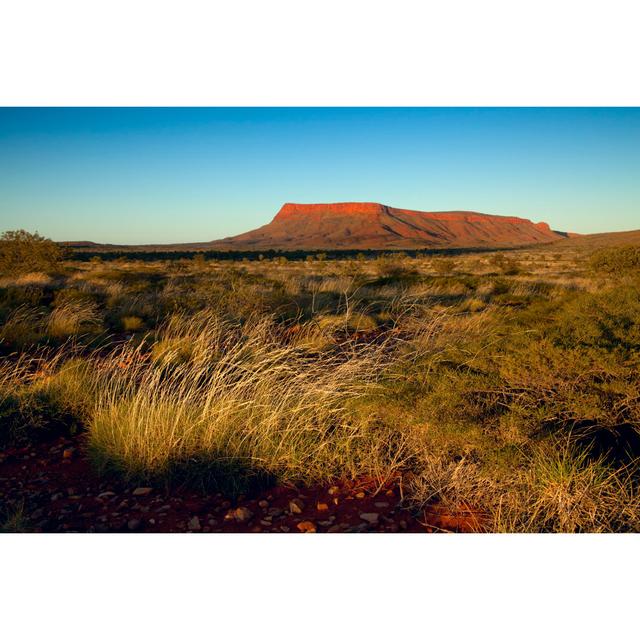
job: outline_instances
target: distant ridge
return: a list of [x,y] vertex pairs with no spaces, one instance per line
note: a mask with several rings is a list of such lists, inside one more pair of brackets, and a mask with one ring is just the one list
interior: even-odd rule
[[211,243],[211,247],[217,249],[355,249],[464,248],[509,247],[554,242],[567,237],[566,233],[553,231],[546,222],[534,223],[527,219],[515,216],[503,216],[467,211],[449,211],[429,212],[401,209],[370,202],[346,202],[323,204],[306,204],[286,203],[270,223],[252,231]]

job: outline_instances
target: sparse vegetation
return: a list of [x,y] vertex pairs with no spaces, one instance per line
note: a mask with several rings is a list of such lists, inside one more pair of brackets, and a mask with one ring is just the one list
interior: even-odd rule
[[[238,492],[258,483],[289,482],[301,485],[367,476],[380,482],[402,476],[406,507],[420,509],[430,505],[472,508],[482,515],[480,528],[497,531],[639,531],[640,511],[640,296],[637,279],[638,247],[608,247],[591,254],[576,244],[532,248],[489,255],[469,253],[450,258],[394,254],[333,259],[319,253],[311,261],[266,254],[232,261],[208,258],[143,261],[133,259],[59,262],[61,256],[40,238],[30,239],[20,233],[2,239],[38,249],[27,271],[14,271],[15,255],[3,249],[0,288],[0,440],[6,444],[82,430],[96,470],[151,482],[180,482]],[[5,513],[5,529],[19,529],[22,515]]]

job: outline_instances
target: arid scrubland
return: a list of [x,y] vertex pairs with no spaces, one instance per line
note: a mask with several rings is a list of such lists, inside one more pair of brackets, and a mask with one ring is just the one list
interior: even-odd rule
[[483,531],[640,531],[640,275],[638,247],[599,249],[587,243],[569,242],[514,251],[414,257],[398,254],[329,260],[310,255],[307,260],[207,260],[199,253],[192,259],[134,261],[125,257],[114,261],[70,259],[43,272],[6,273],[0,281],[0,438],[4,443],[40,438],[59,431],[81,433],[97,470],[156,482],[187,481],[206,490],[242,491],[262,483],[285,481],[305,485],[344,477],[401,478],[406,508],[417,509],[435,503],[456,508],[463,504],[481,513]]

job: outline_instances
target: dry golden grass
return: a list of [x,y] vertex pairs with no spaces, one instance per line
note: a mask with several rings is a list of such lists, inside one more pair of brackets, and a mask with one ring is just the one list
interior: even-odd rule
[[311,359],[294,346],[281,343],[278,329],[269,318],[252,319],[240,326],[228,324],[209,312],[192,320],[175,316],[168,327],[169,341],[185,337],[191,346],[188,356],[177,347],[151,360],[138,351],[125,349],[104,363],[95,407],[88,425],[89,443],[95,455],[132,473],[153,476],[193,464],[198,468],[226,469],[237,474],[262,474],[288,480],[311,481],[344,474],[373,473],[386,476],[393,471],[393,461],[373,454],[380,444],[373,439],[371,430],[349,418],[349,400],[371,390],[384,366],[384,350],[378,347],[353,348],[348,354],[327,354]]
[[[338,476],[387,478],[401,472],[407,505],[418,508],[437,503],[453,510],[464,503],[482,512],[485,529],[496,531],[639,531],[638,470],[631,451],[624,459],[596,454],[593,446],[605,431],[633,443],[633,431],[640,429],[637,346],[639,332],[637,280],[605,277],[589,268],[589,255],[572,245],[511,251],[506,261],[485,254],[458,255],[453,259],[397,256],[374,259],[239,262],[195,260],[68,263],[69,273],[51,280],[33,275],[0,283],[0,338],[5,355],[0,361],[0,425],[26,437],[30,427],[71,419],[82,425],[97,467],[154,479],[179,479],[241,488],[254,479],[325,483]],[[102,330],[114,333],[122,345],[103,339],[99,350],[89,338]]]

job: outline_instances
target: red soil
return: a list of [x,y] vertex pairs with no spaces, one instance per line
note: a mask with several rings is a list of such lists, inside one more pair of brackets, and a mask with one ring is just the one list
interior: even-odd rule
[[297,204],[287,202],[270,223],[253,231],[212,243],[214,247],[238,249],[280,248],[285,249],[366,249],[474,247],[507,247],[557,241],[566,236],[552,231],[546,222],[534,223],[527,219],[514,216],[500,216],[467,211],[428,212],[399,209],[376,203]]
[[19,448],[7,448],[0,455],[0,510],[4,519],[22,509],[20,530],[36,532],[293,532],[305,531],[330,532],[392,532],[477,531],[482,529],[478,514],[466,508],[455,513],[433,506],[419,514],[402,506],[402,488],[400,478],[381,488],[374,481],[365,479],[355,482],[339,482],[334,485],[303,488],[276,486],[255,495],[231,499],[219,493],[209,494],[183,488],[142,487],[138,485],[99,477],[94,473],[84,453],[82,437],[64,437]]

